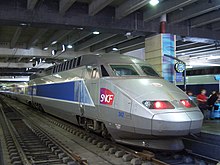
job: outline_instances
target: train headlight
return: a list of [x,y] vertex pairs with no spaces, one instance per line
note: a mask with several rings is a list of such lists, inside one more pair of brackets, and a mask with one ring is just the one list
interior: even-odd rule
[[189,108],[196,107],[195,103],[191,100],[189,99],[183,99],[185,100],[180,100],[180,102],[184,107]]
[[143,101],[143,103],[146,107],[150,109],[151,105],[151,102],[149,101]]
[[165,109],[174,109],[175,108],[170,102],[166,101],[144,101],[142,102],[144,106],[145,105],[148,109],[158,109],[156,110]]

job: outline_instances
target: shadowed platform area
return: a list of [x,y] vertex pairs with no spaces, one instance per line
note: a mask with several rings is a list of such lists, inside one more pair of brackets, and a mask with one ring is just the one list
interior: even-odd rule
[[220,120],[205,120],[203,124],[202,131],[200,132],[206,133],[220,135]]

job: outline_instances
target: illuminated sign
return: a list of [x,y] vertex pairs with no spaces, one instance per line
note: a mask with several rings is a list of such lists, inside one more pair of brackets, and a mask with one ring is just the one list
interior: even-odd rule
[[185,64],[181,62],[177,62],[174,67],[176,71],[176,72],[181,73],[185,70]]
[[110,90],[105,88],[101,88],[100,91],[100,103],[103,104],[112,105],[114,100],[114,95]]
[[220,81],[220,75],[216,75],[214,76],[215,80],[216,80]]

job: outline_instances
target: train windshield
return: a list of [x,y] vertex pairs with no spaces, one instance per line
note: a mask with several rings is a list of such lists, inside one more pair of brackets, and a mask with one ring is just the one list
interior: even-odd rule
[[116,76],[132,76],[139,75],[138,73],[132,65],[110,65]]
[[149,76],[153,76],[156,77],[154,76],[159,77],[159,76],[154,70],[154,69],[149,66],[143,65],[141,66],[140,66],[144,73]]

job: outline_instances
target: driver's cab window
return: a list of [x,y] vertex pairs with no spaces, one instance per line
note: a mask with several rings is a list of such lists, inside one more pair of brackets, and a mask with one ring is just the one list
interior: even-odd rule
[[94,68],[92,69],[91,78],[94,79],[95,79],[100,77],[99,74],[98,68]]

